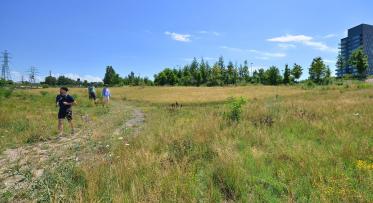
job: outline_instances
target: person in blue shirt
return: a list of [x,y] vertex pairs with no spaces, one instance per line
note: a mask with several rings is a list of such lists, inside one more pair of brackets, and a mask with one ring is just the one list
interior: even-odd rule
[[105,85],[102,91],[102,93],[103,101],[105,105],[109,104],[109,102],[111,95],[110,91],[107,85]]
[[58,118],[58,125],[59,135],[62,135],[63,133],[63,123],[64,119],[68,119],[67,120],[70,125],[72,135],[73,133],[74,135],[74,126],[72,121],[73,119],[72,107],[75,103],[75,101],[73,97],[68,94],[68,88],[66,87],[61,87],[60,89],[60,93],[56,98],[56,106],[59,107]]

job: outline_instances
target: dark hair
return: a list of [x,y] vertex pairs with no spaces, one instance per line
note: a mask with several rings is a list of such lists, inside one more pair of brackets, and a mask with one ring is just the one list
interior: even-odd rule
[[65,90],[67,93],[68,89],[67,87],[66,87],[62,87],[59,89]]

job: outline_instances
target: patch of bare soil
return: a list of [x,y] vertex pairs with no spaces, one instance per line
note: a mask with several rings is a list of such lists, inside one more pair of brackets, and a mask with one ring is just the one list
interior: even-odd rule
[[[93,161],[93,157],[98,158],[97,154],[100,150],[93,150],[88,148],[95,146],[98,148],[106,146],[99,146],[100,142],[94,145],[87,144],[93,141],[92,136],[94,129],[93,124],[87,116],[81,117],[85,122],[85,127],[77,132],[73,135],[68,135],[44,142],[28,145],[13,149],[9,149],[0,154],[0,202],[3,202],[2,199],[7,193],[11,193],[13,195],[29,189],[34,181],[41,177],[46,169],[52,169],[64,161],[74,161],[79,164],[85,161]],[[145,119],[144,114],[140,109],[129,107],[132,108],[132,115],[130,119],[126,121],[114,131],[113,135],[116,136],[122,135],[125,130],[131,129],[135,137],[138,133]],[[105,153],[101,153],[101,158],[105,158]],[[109,115],[107,119],[111,119]]]

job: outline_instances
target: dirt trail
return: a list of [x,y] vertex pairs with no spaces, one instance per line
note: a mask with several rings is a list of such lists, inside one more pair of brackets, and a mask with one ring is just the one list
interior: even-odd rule
[[[46,169],[52,169],[60,163],[64,161],[75,161],[76,163],[92,160],[92,157],[96,157],[96,151],[88,148],[92,147],[88,143],[93,141],[92,136],[93,130],[92,126],[93,124],[88,117],[81,116],[85,123],[85,128],[80,130],[73,135],[68,135],[44,142],[28,145],[13,149],[9,149],[0,154],[0,199],[7,192],[14,194],[28,189],[34,181],[41,177]],[[136,136],[145,120],[143,112],[139,109],[126,106],[127,110],[132,110],[132,117],[128,120],[124,120],[124,123],[115,130],[113,132],[112,136],[117,136],[124,135],[127,129],[131,129],[133,133],[132,136]],[[110,115],[108,115],[106,119],[110,119]]]

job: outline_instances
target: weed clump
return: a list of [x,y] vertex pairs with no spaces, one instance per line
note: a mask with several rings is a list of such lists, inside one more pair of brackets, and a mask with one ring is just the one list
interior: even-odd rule
[[82,191],[87,188],[87,182],[84,171],[83,171],[72,163],[66,163],[59,166],[55,170],[46,171],[40,180],[36,182],[33,186],[34,191],[38,191],[37,194],[32,194],[35,195],[38,202],[48,202],[52,200],[59,202],[71,202],[75,199],[74,196],[80,191]]
[[12,94],[14,89],[12,88],[0,88],[0,98],[9,98]]
[[40,94],[43,96],[47,96],[49,93],[46,91],[40,91]]
[[252,121],[254,126],[257,127],[262,126],[266,126],[270,127],[274,124],[274,120],[272,116],[270,115],[264,115],[262,116],[261,116],[257,118]]
[[229,111],[224,114],[225,118],[231,122],[239,122],[241,118],[242,108],[243,105],[247,103],[247,101],[245,98],[241,97],[237,98],[232,97],[228,99],[228,107]]

